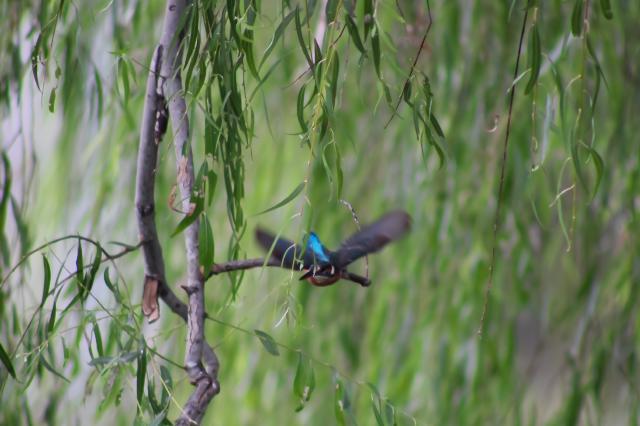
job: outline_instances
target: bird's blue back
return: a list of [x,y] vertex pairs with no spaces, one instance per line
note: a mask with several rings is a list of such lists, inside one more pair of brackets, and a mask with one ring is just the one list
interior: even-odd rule
[[320,261],[329,263],[330,261],[329,257],[327,253],[318,236],[313,232],[311,232],[307,241],[307,250],[309,250],[315,255],[316,259]]

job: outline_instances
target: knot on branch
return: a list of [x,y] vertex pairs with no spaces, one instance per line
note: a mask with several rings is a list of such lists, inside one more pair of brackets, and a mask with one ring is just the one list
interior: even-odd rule
[[138,204],[137,207],[138,212],[141,217],[146,217],[152,214],[153,214],[155,208],[153,203],[148,203],[150,204]]
[[183,285],[180,287],[186,292],[188,296],[195,294],[200,291],[199,287],[195,286]]

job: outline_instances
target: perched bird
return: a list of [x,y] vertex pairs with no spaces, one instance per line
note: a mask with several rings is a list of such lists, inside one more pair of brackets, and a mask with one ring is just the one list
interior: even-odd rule
[[283,268],[306,271],[299,280],[307,279],[311,284],[318,286],[328,286],[343,278],[354,281],[363,286],[368,286],[372,282],[367,278],[351,273],[347,270],[347,266],[356,260],[370,253],[377,252],[389,243],[400,238],[410,230],[411,224],[411,217],[405,211],[393,211],[386,214],[375,222],[366,226],[346,239],[336,251],[332,251],[326,248],[314,232],[310,232],[303,247],[283,238],[279,238],[261,228],[256,228],[256,238],[258,242],[267,252],[271,251],[272,258],[278,261]]

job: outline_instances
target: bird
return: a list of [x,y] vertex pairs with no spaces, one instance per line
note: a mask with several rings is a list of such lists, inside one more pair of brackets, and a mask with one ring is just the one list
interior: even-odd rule
[[343,241],[337,250],[331,251],[325,247],[315,232],[309,233],[304,244],[299,245],[287,239],[278,237],[258,226],[255,234],[258,244],[265,250],[271,253],[271,257],[280,263],[280,267],[305,271],[299,280],[308,280],[312,285],[322,287],[332,285],[342,278],[353,281],[365,287],[369,286],[372,282],[367,278],[348,272],[347,267],[356,260],[371,253],[377,252],[391,242],[403,237],[411,228],[411,216],[402,210],[395,210],[384,215],[376,221],[364,227]]

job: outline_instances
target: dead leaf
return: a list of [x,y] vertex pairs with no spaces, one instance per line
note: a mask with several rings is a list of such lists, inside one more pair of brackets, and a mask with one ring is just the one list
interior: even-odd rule
[[160,315],[159,311],[158,296],[159,281],[151,276],[147,275],[146,274],[143,291],[142,308],[143,313],[150,323],[156,322]]

